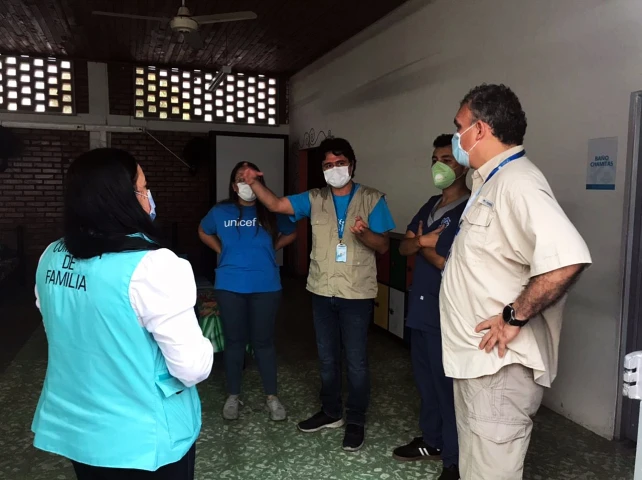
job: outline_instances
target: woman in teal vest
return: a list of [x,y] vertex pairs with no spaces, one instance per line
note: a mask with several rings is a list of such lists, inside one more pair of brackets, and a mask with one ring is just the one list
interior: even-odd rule
[[64,199],[64,237],[50,245],[41,256],[36,275],[36,300],[43,317],[49,347],[47,373],[32,426],[35,447],[70,459],[78,479],[153,479],[194,480],[195,443],[201,429],[201,404],[195,385],[209,377],[213,359],[212,344],[202,336],[194,311],[196,288],[191,265],[159,245],[153,219],[155,206],[142,169],[129,153],[115,149],[97,149],[84,154],[74,161],[67,172]]
[[216,272],[215,289],[223,326],[225,366],[228,394],[223,410],[223,417],[228,420],[236,420],[239,416],[241,381],[246,344],[250,343],[253,348],[266,396],[266,407],[272,421],[286,420],[286,411],[277,396],[277,370],[274,337],[275,320],[280,305],[281,293],[280,270],[276,260],[276,252],[296,239],[295,226],[286,216],[277,216],[258,203],[250,188],[242,182],[243,171],[249,165],[241,161],[231,172],[228,199],[214,206],[201,222],[198,232],[201,240],[220,255],[220,261]]

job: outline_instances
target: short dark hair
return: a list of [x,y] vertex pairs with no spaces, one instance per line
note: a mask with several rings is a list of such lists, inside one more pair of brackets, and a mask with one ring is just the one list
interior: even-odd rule
[[160,248],[157,231],[150,217],[138,201],[135,186],[138,175],[138,163],[132,155],[123,150],[112,148],[99,148],[80,155],[70,166],[65,177],[64,206],[64,244],[73,257],[84,259],[92,258],[107,253],[131,251],[154,250]]
[[322,161],[325,160],[325,154],[331,153],[336,156],[344,156],[351,162],[353,169],[352,175],[356,170],[357,161],[356,156],[352,147],[348,141],[342,138],[329,137],[329,138],[324,139],[318,147],[322,154]]
[[508,87],[502,84],[498,85],[492,84],[483,84],[474,88],[465,96],[460,105],[469,107],[475,121],[480,120],[488,124],[491,128],[494,136],[506,145],[521,145],[524,141],[527,125],[526,115],[516,94]]
[[454,135],[452,134],[441,134],[435,139],[433,143],[433,147],[436,148],[451,147],[452,145],[452,139]]

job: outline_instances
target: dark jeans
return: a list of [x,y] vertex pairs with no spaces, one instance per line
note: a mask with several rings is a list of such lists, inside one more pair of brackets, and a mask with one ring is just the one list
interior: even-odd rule
[[415,380],[421,397],[420,424],[424,440],[431,447],[441,449],[443,462],[446,467],[458,465],[459,453],[457,428],[454,403],[453,380],[445,376],[443,366],[441,333],[438,327],[432,331],[425,331],[413,329],[411,335],[411,355]]
[[372,318],[373,300],[351,300],[334,297],[324,297],[313,294],[313,315],[320,365],[322,387],[320,396],[323,410],[328,416],[339,419],[343,417],[341,351],[342,345],[345,353],[347,364],[348,396],[346,407],[346,419],[349,424],[365,425],[366,417],[370,394],[370,381],[367,354],[367,334]]
[[130,469],[108,468],[91,466],[72,461],[73,466],[78,480],[194,480],[196,447],[193,445],[186,455],[179,461],[162,467],[155,471],[147,471]]
[[256,359],[266,395],[277,395],[277,372],[276,355],[274,341],[275,321],[280,303],[281,291],[264,293],[241,294],[223,290],[217,290],[216,295],[222,322],[225,343],[224,347],[225,369],[229,395],[239,395],[241,391],[241,383],[246,347],[248,343],[252,346]]

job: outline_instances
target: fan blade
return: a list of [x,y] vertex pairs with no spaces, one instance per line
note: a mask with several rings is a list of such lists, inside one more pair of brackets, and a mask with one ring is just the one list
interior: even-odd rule
[[202,40],[198,32],[194,31],[190,33],[185,35],[185,39],[189,46],[194,49],[198,50],[202,49],[204,45]]
[[113,17],[120,18],[124,18],[144,20],[153,21],[160,21],[169,22],[170,20],[169,18],[161,17],[156,17],[137,15],[121,13],[105,12],[101,11],[93,11],[92,15]]
[[194,16],[191,18],[201,25],[228,22],[248,20],[253,20],[257,18],[256,12],[248,11],[243,11],[239,12],[235,12],[222,14],[218,14],[197,16]]

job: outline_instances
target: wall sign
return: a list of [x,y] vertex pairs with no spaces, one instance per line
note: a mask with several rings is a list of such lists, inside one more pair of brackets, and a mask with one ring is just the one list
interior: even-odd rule
[[588,158],[586,190],[615,190],[616,166],[617,159],[618,137],[607,137],[603,138],[590,139],[588,146]]

